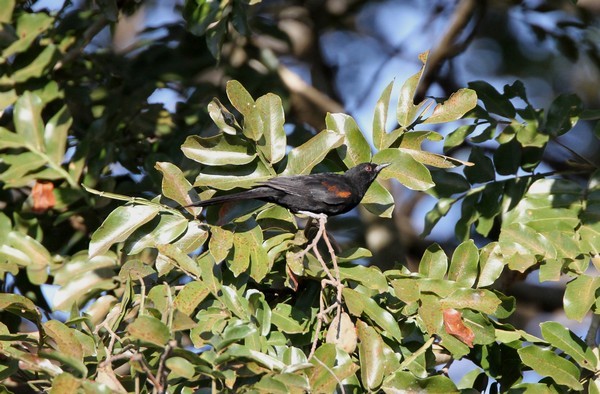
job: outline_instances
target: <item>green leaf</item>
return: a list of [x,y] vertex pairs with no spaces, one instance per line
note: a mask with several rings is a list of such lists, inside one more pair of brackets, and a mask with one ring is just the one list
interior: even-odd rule
[[146,248],[168,244],[186,231],[188,226],[188,221],[181,216],[169,214],[159,213],[154,219],[138,228],[128,239],[124,248],[124,252],[128,254],[136,254],[142,251]]
[[576,94],[561,94],[553,101],[547,112],[545,120],[540,128],[545,132],[553,136],[559,136],[569,131],[574,127],[583,108],[581,100]]
[[[355,373],[358,368],[347,355],[344,361],[340,360],[334,344],[325,343],[316,350],[310,362],[314,367],[309,371],[308,376],[313,393],[331,393],[335,391],[338,384]],[[335,366],[337,358],[337,365]]]
[[402,341],[402,334],[395,318],[387,311],[379,306],[375,300],[350,288],[344,288],[343,293],[344,300],[348,306],[350,313],[358,317],[359,317],[363,314],[376,323],[380,327],[387,332],[388,335],[399,341]]
[[194,35],[201,36],[205,34],[207,28],[216,20],[221,8],[219,2],[198,2],[194,0],[186,0],[182,14],[186,22],[187,29]]
[[516,114],[515,108],[508,98],[500,93],[490,84],[484,81],[474,81],[468,83],[469,88],[475,90],[479,99],[484,103],[485,107],[489,112],[494,113],[507,118],[514,118]]
[[272,371],[281,371],[286,367],[284,363],[275,358],[268,355],[248,348],[238,344],[233,344],[226,349],[226,350],[220,357],[215,360],[216,365],[229,359],[235,359],[246,358],[256,362],[268,369]]
[[441,198],[430,211],[426,214],[425,219],[424,228],[421,237],[425,237],[430,234],[432,230],[439,221],[446,215],[447,215],[453,205],[458,200],[451,198]]
[[445,137],[444,144],[444,153],[455,147],[462,145],[467,137],[477,130],[475,125],[463,125],[451,132]]
[[238,166],[208,167],[202,169],[194,182],[194,187],[201,187],[206,186],[222,190],[230,190],[237,187],[244,188],[248,188],[261,181],[265,181],[273,176],[267,167],[260,161],[255,161],[246,165]]
[[439,199],[442,198],[446,198],[459,193],[463,193],[470,189],[470,184],[461,174],[445,171],[432,171],[431,173],[435,186],[426,192]]
[[570,356],[582,367],[594,372],[597,368],[598,360],[591,348],[589,348],[585,342],[578,337],[572,332],[561,324],[557,322],[544,322],[540,324],[542,334],[545,340],[549,342],[553,346],[563,351]]
[[252,146],[240,138],[223,134],[219,134],[215,136],[205,138],[193,135],[188,137],[181,148],[185,156],[193,160],[203,164],[212,166],[227,165],[242,165],[250,163],[255,159],[256,154],[253,150]]
[[184,234],[179,238],[173,242],[173,245],[185,253],[190,253],[198,249],[205,243],[208,238],[208,232],[203,224],[196,221],[190,221]]
[[200,281],[194,281],[188,283],[178,292],[173,304],[175,308],[187,315],[191,315],[199,304],[207,297],[210,293],[205,283]]
[[580,371],[574,364],[559,356],[549,349],[543,349],[535,345],[531,345],[517,350],[522,362],[531,368],[540,375],[550,377],[557,383],[568,387],[575,390],[583,390],[583,387],[579,381],[580,375]]
[[419,273],[426,277],[434,279],[442,279],[445,277],[448,266],[448,259],[445,253],[437,243],[434,243],[427,248],[423,255],[419,264]]
[[35,172],[39,172],[41,169],[47,162],[45,158],[37,153],[31,152],[25,152],[17,155],[0,155],[0,159],[2,163],[9,166],[9,168],[0,173],[0,180],[6,183],[6,186],[11,187],[16,187],[23,186],[33,179],[28,179],[28,175]]
[[64,324],[56,320],[50,320],[44,323],[44,329],[46,334],[53,340],[56,345],[57,350],[80,361],[83,361],[83,349],[73,330],[68,327]]
[[306,332],[310,321],[309,317],[300,309],[284,303],[279,303],[276,307],[272,309],[271,322],[281,331],[288,334],[301,334]]
[[226,228],[221,227],[217,226],[213,226],[211,229],[211,237],[209,241],[209,248],[208,248],[216,263],[220,263],[226,258],[230,251],[233,246],[234,236],[233,232]]
[[600,286],[600,277],[596,276],[592,277],[587,275],[581,275],[567,284],[563,302],[566,315],[568,318],[581,322],[588,312],[596,300],[596,293]]
[[237,227],[233,237],[233,258],[228,260],[229,266],[235,276],[238,276],[251,266],[250,276],[258,282],[262,281],[271,268],[266,250],[262,248],[263,238],[262,229],[253,220],[250,224]]
[[428,55],[428,51],[420,55],[419,58],[423,64],[420,70],[405,81],[400,91],[399,96],[397,110],[397,119],[399,124],[404,127],[411,125],[416,118],[425,101],[414,106],[414,97],[424,70]]
[[264,155],[267,160],[272,164],[279,162],[285,157],[287,143],[284,128],[285,119],[284,112],[281,100],[279,96],[270,93],[257,99],[256,104],[257,109],[262,119],[263,129],[263,135],[264,139],[261,139],[258,144],[258,148]]
[[101,226],[92,235],[89,247],[89,254],[90,258],[105,253],[113,244],[124,241],[139,227],[153,219],[160,212],[158,207],[142,205],[126,205],[118,207],[110,213]]
[[211,254],[207,251],[198,257],[196,260],[201,270],[202,274],[202,278],[204,282],[208,288],[214,296],[218,297],[222,284],[222,274],[219,266]]
[[382,93],[376,104],[374,112],[372,128],[372,137],[374,146],[378,150],[384,149],[389,147],[387,139],[387,133],[386,129],[387,125],[387,119],[391,94],[394,83],[392,80],[387,86]]
[[192,277],[200,277],[201,271],[196,263],[193,259],[175,245],[171,244],[160,244],[156,246],[159,252],[157,259],[161,259],[171,265],[176,267]]
[[477,248],[475,245],[473,240],[469,240],[460,244],[455,250],[453,254],[448,272],[448,279],[455,281],[460,284],[467,287],[473,286],[478,274],[479,257]]
[[0,127],[0,149],[14,148],[18,148],[25,147],[28,143],[26,136],[18,134],[2,127]]
[[0,294],[0,311],[7,311],[36,323],[39,327],[41,320],[41,316],[35,304],[29,299],[21,295],[3,293],[5,294]]
[[67,107],[63,106],[48,122],[45,127],[44,134],[44,139],[45,151],[49,158],[54,164],[59,165],[62,163],[66,149],[68,133],[73,120]]
[[362,205],[370,212],[380,217],[389,218],[391,217],[394,209],[394,199],[390,192],[378,182],[373,182],[367,191],[361,202]]
[[131,338],[134,340],[138,340],[146,344],[149,344],[161,347],[165,345],[171,337],[169,329],[166,325],[156,318],[148,315],[140,315],[132,323],[128,325],[126,330]]
[[214,99],[209,103],[207,107],[209,115],[221,132],[231,135],[237,135],[237,130],[241,130],[241,128],[237,122],[234,115],[216,98],[212,98]]
[[376,330],[360,320],[356,323],[359,341],[359,354],[361,377],[362,384],[371,391],[377,390],[380,386],[383,380],[385,367],[385,358],[383,354],[384,343],[381,337]]
[[[154,168],[162,174],[162,184],[161,189],[164,196],[173,200],[183,206],[188,205],[199,200],[198,194],[187,180],[181,170],[176,166],[171,163],[165,162],[156,162]],[[199,212],[199,210],[193,210],[193,212]]]
[[250,336],[257,331],[255,326],[252,324],[246,324],[242,323],[237,325],[229,325],[223,332],[219,340],[214,342],[214,346],[215,350],[219,352],[234,343],[239,341],[244,338]]
[[450,394],[459,392],[453,382],[448,377],[439,375],[422,379],[415,377],[412,373],[403,371],[398,371],[395,373],[387,377],[384,381],[382,387],[383,392],[387,394],[404,393],[429,393]]
[[501,253],[500,248],[496,242],[494,242],[487,245],[480,250],[480,272],[477,287],[484,287],[492,285],[500,276],[503,270],[504,270],[505,262]]
[[351,266],[340,266],[339,269],[342,280],[351,280],[361,284],[367,288],[382,293],[388,289],[387,281],[385,275],[375,266],[367,267],[360,265],[353,265]]
[[255,103],[252,110],[244,116],[244,126],[242,131],[245,136],[250,140],[258,142],[264,139],[263,134],[263,130],[265,127],[261,114]]
[[21,83],[25,82],[31,78],[38,78],[47,73],[55,63],[58,51],[56,46],[51,44],[45,47],[37,57],[24,67],[18,69],[12,74],[11,79],[16,83]]
[[0,23],[10,23],[13,12],[15,5],[15,0],[0,0]]
[[245,117],[250,115],[255,108],[255,104],[254,100],[248,91],[244,88],[242,84],[236,80],[232,80],[227,82],[226,88],[226,92],[229,99],[233,106]]
[[22,13],[17,20],[17,27],[16,32],[19,39],[11,44],[10,46],[2,51],[2,56],[6,59],[14,55],[14,54],[28,50],[37,37],[51,26],[55,20],[54,18],[42,12],[38,12],[36,13]]
[[300,146],[291,150],[288,155],[288,163],[282,175],[304,175],[309,174],[314,167],[321,162],[330,151],[340,146],[343,142],[344,136],[330,130],[324,130]]
[[442,309],[454,308],[455,309],[470,309],[482,312],[488,314],[494,314],[502,302],[494,292],[483,289],[459,288],[446,297],[439,300],[439,304]]
[[497,172],[501,175],[509,175],[516,174],[521,163],[521,159],[523,148],[516,138],[514,138],[509,141],[500,145],[494,153],[493,162]]
[[454,93],[444,102],[436,105],[432,114],[422,123],[426,124],[445,123],[460,119],[465,114],[477,106],[477,95],[475,91],[470,89],[460,89]]
[[371,157],[371,149],[362,132],[354,119],[348,115],[339,113],[335,114],[328,113],[326,117],[326,125],[327,129],[331,130],[344,137],[344,142],[337,150],[340,157],[346,166],[350,168],[362,163],[369,162]]
[[[72,375],[66,372],[63,372],[56,376],[52,381],[52,387],[49,392],[50,394],[69,393],[73,393],[77,392],[81,385],[81,381]],[[0,8],[2,2],[0,0]]]
[[227,286],[222,286],[221,289],[222,297],[220,298],[223,303],[229,311],[239,318],[248,322],[249,318],[249,313],[248,304],[247,300],[239,296],[239,295],[233,287]]
[[400,149],[383,149],[373,156],[373,162],[380,163],[392,163],[378,177],[383,180],[391,178],[395,178],[405,186],[413,190],[427,190],[435,185],[427,168],[422,164],[418,162],[408,153]]
[[468,161],[475,164],[471,167],[467,167],[463,170],[465,175],[471,184],[488,182],[495,180],[495,171],[492,160],[484,154],[480,148],[476,146],[472,148]]
[[169,375],[170,377],[190,379],[194,377],[195,373],[195,369],[194,364],[182,357],[171,357],[166,360],[165,365],[170,371]]
[[[48,277],[48,268],[53,262],[51,255],[45,247],[35,239],[16,231],[12,231],[8,233],[7,240],[8,246],[12,247],[18,250],[27,257],[27,275],[31,283],[39,285],[44,284]],[[4,253],[9,252],[8,248],[3,248]],[[25,262],[25,260],[20,261]]]
[[14,119],[16,132],[24,137],[30,147],[38,151],[42,151],[44,146],[44,126],[41,114],[43,104],[40,97],[33,93],[26,91],[16,102],[14,110]]

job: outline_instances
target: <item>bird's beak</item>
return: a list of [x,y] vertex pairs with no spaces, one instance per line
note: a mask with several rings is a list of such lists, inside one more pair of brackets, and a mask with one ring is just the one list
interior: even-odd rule
[[375,169],[377,173],[378,173],[385,168],[392,164],[393,163],[384,163],[377,165]]

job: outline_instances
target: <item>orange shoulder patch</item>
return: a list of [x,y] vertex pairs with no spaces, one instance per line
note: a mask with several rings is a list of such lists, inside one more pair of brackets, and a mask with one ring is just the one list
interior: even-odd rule
[[332,185],[325,181],[324,181],[320,183],[326,187],[328,191],[333,193],[338,197],[344,198],[348,198],[351,196],[351,192],[347,190],[340,190],[336,185]]

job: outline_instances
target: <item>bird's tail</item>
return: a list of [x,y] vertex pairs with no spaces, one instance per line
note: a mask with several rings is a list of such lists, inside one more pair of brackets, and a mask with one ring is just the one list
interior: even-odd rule
[[243,191],[226,195],[220,196],[215,197],[201,201],[199,201],[189,205],[183,206],[183,208],[192,207],[201,207],[219,204],[233,201],[237,201],[253,199],[258,199],[262,198],[267,197],[273,193],[272,189],[265,187],[260,187]]

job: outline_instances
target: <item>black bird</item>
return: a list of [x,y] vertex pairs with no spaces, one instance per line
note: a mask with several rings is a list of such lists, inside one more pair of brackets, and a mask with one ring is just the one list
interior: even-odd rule
[[284,207],[295,213],[302,213],[313,216],[324,214],[328,216],[338,215],[349,211],[359,204],[369,187],[376,178],[380,171],[391,164],[362,163],[348,170],[344,174],[328,173],[305,175],[275,177],[259,184],[250,189],[236,193],[212,198],[189,205],[187,207],[198,206],[202,207],[226,202],[253,199],[274,203]]

